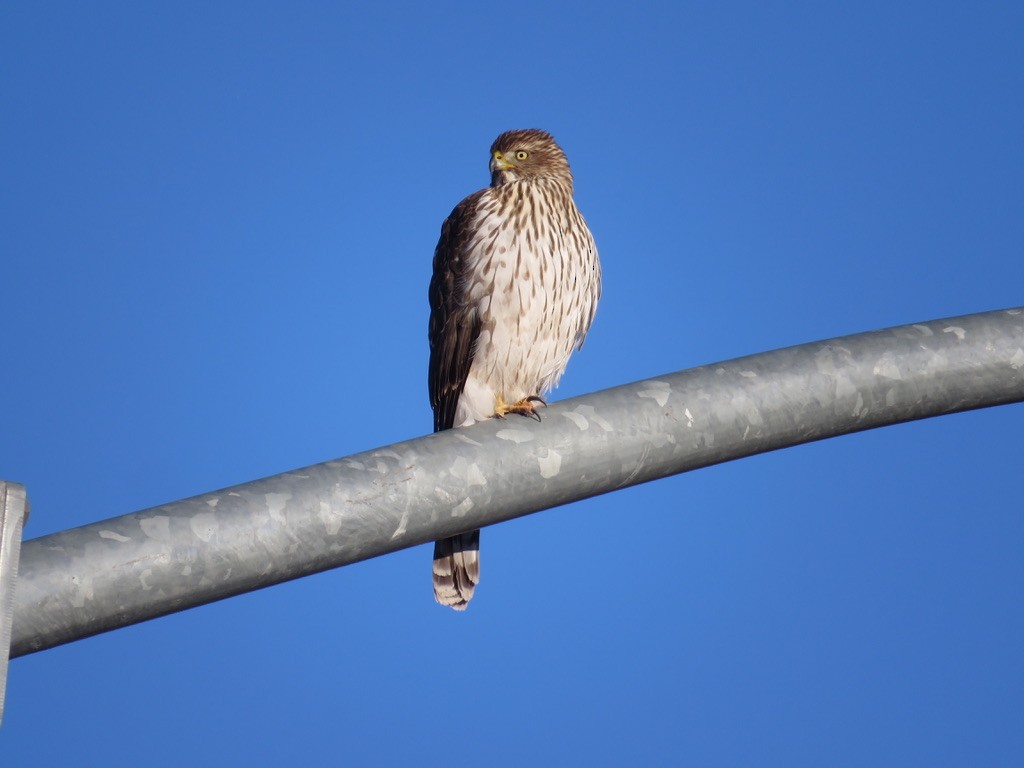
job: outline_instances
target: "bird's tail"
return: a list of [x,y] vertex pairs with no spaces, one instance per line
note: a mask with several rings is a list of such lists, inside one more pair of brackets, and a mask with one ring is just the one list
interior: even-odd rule
[[433,565],[433,578],[435,598],[440,604],[449,606],[458,611],[465,610],[479,580],[479,545],[480,531],[476,530],[444,539],[435,542]]

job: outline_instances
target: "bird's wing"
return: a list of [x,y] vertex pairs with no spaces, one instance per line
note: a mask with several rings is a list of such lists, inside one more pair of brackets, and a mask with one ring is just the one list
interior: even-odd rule
[[457,405],[467,379],[473,357],[474,346],[480,331],[480,321],[475,307],[468,304],[466,293],[470,250],[474,245],[472,226],[480,199],[488,190],[483,190],[468,197],[458,205],[444,222],[433,260],[433,273],[429,289],[430,316],[428,333],[430,350],[428,381],[430,400],[434,413],[434,430],[439,431],[453,427]]

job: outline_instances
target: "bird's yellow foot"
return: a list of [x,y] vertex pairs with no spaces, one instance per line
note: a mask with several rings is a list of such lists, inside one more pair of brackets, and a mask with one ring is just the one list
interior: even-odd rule
[[534,403],[538,403],[546,406],[546,402],[538,396],[529,396],[515,403],[509,404],[499,397],[496,403],[495,415],[499,418],[503,418],[508,414],[512,413],[538,419],[536,420],[541,422],[541,417],[537,412]]

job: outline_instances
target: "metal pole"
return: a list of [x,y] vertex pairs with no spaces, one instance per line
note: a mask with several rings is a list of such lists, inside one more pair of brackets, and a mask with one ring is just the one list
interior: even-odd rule
[[16,576],[19,568],[19,557],[22,541],[22,528],[28,514],[28,503],[24,486],[18,483],[0,481],[0,722],[2,722],[4,710],[7,674],[12,626]]
[[666,375],[556,403],[544,410],[542,423],[514,417],[434,434],[25,542],[15,607],[12,656],[26,654],[133,623],[661,477],[801,443],[910,420],[1024,400],[1024,307],[915,324],[801,345]]

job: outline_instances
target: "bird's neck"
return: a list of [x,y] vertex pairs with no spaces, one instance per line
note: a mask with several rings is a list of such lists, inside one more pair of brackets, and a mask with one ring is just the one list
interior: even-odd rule
[[506,170],[495,170],[491,176],[491,188],[518,184],[535,185],[555,185],[565,188],[571,196],[573,191],[573,180],[570,173],[566,173],[564,177],[560,175],[533,177],[526,179],[518,177]]

